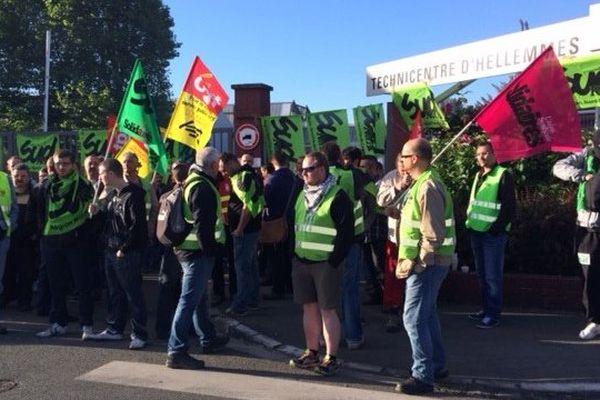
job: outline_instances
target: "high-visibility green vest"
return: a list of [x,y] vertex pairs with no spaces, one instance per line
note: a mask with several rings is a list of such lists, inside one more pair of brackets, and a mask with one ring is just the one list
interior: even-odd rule
[[[585,203],[585,180],[580,182],[578,188],[576,206],[577,211],[587,210]],[[595,157],[591,154],[585,157],[585,171],[584,176],[588,174],[592,174],[592,175],[597,173],[599,169],[597,165],[599,163],[595,161]]]
[[264,203],[264,198],[254,178],[252,180],[251,186],[245,191],[240,190],[240,183],[243,182],[247,175],[252,173],[241,169],[239,172],[230,177],[232,189],[235,194],[242,202],[246,206],[252,217],[255,217],[263,211],[265,202]]
[[332,165],[329,170],[331,175],[335,177],[338,185],[344,190],[351,200],[353,204],[354,224],[354,236],[364,233],[364,219],[362,203],[356,197],[354,177],[352,170],[346,170]]
[[420,175],[410,189],[407,197],[401,212],[400,227],[399,259],[409,259],[413,260],[418,257],[420,249],[422,237],[420,229],[421,226],[422,214],[418,199],[418,194],[423,183],[431,179],[443,188],[445,202],[444,216],[446,231],[444,240],[442,244],[435,252],[436,254],[450,256],[454,254],[456,243],[456,239],[452,200],[439,174],[434,169],[429,168]]
[[296,233],[295,244],[295,254],[301,258],[316,262],[327,261],[334,248],[334,241],[337,235],[337,231],[333,220],[330,211],[334,199],[339,190],[342,190],[340,186],[333,185],[324,196],[320,203],[316,208],[309,212],[306,207],[303,195],[298,196],[295,207],[295,229]]
[[[497,219],[502,205],[498,200],[498,193],[501,177],[506,170],[503,166],[496,165],[485,177],[481,185],[479,185],[480,173],[476,174],[473,185],[471,190],[470,199],[467,211],[466,227],[479,232],[487,232],[491,226]],[[507,224],[506,231],[510,231],[510,224]]]
[[[184,218],[189,224],[194,224],[193,216],[189,204],[191,192],[197,185],[206,184],[213,190],[216,198],[216,214],[217,216],[215,226],[215,239],[217,243],[224,244],[226,238],[225,233],[225,229],[223,221],[222,214],[220,207],[220,196],[218,190],[212,182],[196,172],[191,171],[184,184],[183,203]],[[197,229],[193,228],[186,237],[183,243],[176,247],[179,250],[186,250],[191,251],[198,250],[202,250],[202,245],[198,240],[197,233]]]
[[10,183],[10,178],[8,174],[0,171],[0,207],[1,213],[6,225],[7,230],[6,233],[6,237],[10,237],[11,229],[10,212],[12,205],[12,195]]

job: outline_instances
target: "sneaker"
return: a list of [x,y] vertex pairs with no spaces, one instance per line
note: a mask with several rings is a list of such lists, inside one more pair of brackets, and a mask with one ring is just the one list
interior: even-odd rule
[[331,376],[336,374],[340,368],[341,364],[336,357],[333,357],[328,354],[324,357],[322,361],[319,365],[315,367],[314,372],[324,376]]
[[230,307],[226,309],[225,312],[227,315],[236,316],[244,316],[248,314],[248,310],[242,309],[237,309],[233,307]]
[[192,357],[187,353],[182,352],[178,353],[169,354],[165,364],[167,368],[176,369],[180,369],[197,370],[204,369],[205,365],[204,361]]
[[64,336],[67,332],[67,328],[62,326],[61,325],[57,323],[53,323],[53,324],[49,326],[46,330],[39,332],[35,335],[38,337],[43,338],[58,336]]
[[479,312],[468,314],[467,318],[470,320],[476,321],[478,322],[482,320],[485,316],[485,314],[483,311],[479,311]]
[[365,346],[365,341],[364,337],[357,341],[346,341],[347,344],[347,348],[350,350],[357,350]]
[[211,354],[223,349],[231,338],[227,335],[217,335],[206,344],[201,345],[203,354]]
[[419,395],[428,393],[432,393],[434,389],[433,385],[424,382],[418,379],[411,376],[403,382],[396,386],[396,390],[406,394],[413,395]]
[[129,347],[130,350],[138,350],[143,348],[146,347],[146,341],[136,336],[132,336],[131,339]]
[[434,380],[439,381],[437,380],[442,380],[448,377],[449,375],[449,371],[446,369],[441,369],[443,370],[436,371],[434,374]]
[[103,331],[95,334],[93,333],[88,336],[89,341],[90,340],[97,340],[101,341],[106,340],[104,341],[115,340],[122,340],[123,338],[123,334],[115,331],[109,328],[108,328]]
[[318,354],[318,352],[306,349],[302,355],[289,361],[289,365],[296,368],[303,369],[309,369],[317,367],[319,365],[320,361]]
[[90,340],[90,336],[93,335],[93,327],[88,325],[84,325],[81,329],[82,335],[82,337],[81,337],[83,341]]
[[599,335],[600,335],[600,325],[593,322],[590,322],[584,329],[580,331],[579,336],[581,339],[586,340],[590,340],[594,338]]
[[496,327],[500,324],[500,321],[486,316],[476,325],[477,328],[482,329],[490,329]]
[[401,327],[401,320],[399,316],[397,315],[391,315],[388,319],[385,326],[385,331],[389,333],[395,333],[399,331]]

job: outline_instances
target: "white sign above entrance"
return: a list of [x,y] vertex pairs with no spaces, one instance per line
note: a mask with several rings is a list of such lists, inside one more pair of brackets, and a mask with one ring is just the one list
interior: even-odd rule
[[392,92],[397,88],[423,81],[431,86],[512,73],[521,71],[547,47],[552,45],[558,58],[577,57],[600,51],[600,4],[592,4],[590,8],[589,16],[484,40],[367,67],[366,72],[366,92],[368,97]]

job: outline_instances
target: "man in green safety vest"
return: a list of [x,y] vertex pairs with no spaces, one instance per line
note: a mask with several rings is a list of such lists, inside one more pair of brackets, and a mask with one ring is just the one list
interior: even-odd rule
[[482,298],[482,310],[467,316],[472,320],[477,321],[477,327],[481,329],[489,329],[499,325],[503,298],[503,280],[504,254],[508,233],[515,213],[516,203],[513,176],[507,169],[497,164],[491,142],[484,142],[476,145],[475,158],[480,169],[475,176],[471,191],[467,212],[466,226],[470,234],[471,242],[475,265],[479,276]]
[[[322,149],[328,160],[330,174],[334,176],[338,185],[344,190],[353,203],[354,227],[354,241],[349,252],[344,266],[342,303],[343,315],[343,326],[344,336],[348,349],[355,350],[364,346],[365,340],[362,327],[361,318],[360,289],[360,277],[364,261],[363,249],[365,225],[365,214],[372,215],[375,205],[375,197],[366,193],[365,187],[369,182],[368,176],[358,169],[344,169],[340,164],[342,160],[339,146],[334,141],[323,144]],[[365,213],[365,206],[370,209]]]
[[211,276],[219,244],[225,244],[225,231],[220,204],[221,200],[216,184],[216,179],[219,168],[219,151],[212,147],[206,147],[196,152],[196,163],[190,167],[189,174],[184,183],[183,206],[185,219],[192,225],[192,230],[183,243],[174,249],[183,271],[181,296],[173,319],[168,346],[168,355],[166,367],[176,369],[203,369],[204,362],[190,356],[188,352],[189,347],[188,338],[192,325],[199,338],[204,353],[212,353],[224,347],[230,337],[218,335],[209,315],[208,290],[208,282]]
[[454,252],[456,240],[452,199],[437,171],[431,167],[432,149],[428,141],[424,139],[413,139],[404,144],[401,154],[403,170],[411,176],[413,183],[404,199],[401,211],[399,234],[399,258],[396,272],[397,278],[406,278],[406,287],[403,322],[411,344],[413,360],[411,376],[400,385],[401,392],[409,394],[421,394],[433,392],[434,379],[440,379],[448,375],[445,363],[445,353],[437,311],[437,300],[439,289],[449,270]]
[[[18,215],[18,205],[16,199],[15,191],[10,178],[10,175],[0,170],[0,207],[1,211],[0,226],[0,295],[2,294],[3,290],[2,280],[4,275],[7,255],[10,244],[10,236],[11,230],[14,230],[16,226]],[[7,330],[5,327],[0,325],[0,334],[6,334]]]
[[[341,335],[340,321],[336,309],[341,299],[342,279],[345,260],[354,240],[354,220],[351,200],[336,182],[335,177],[330,174],[327,160],[323,153],[314,152],[306,155],[302,164],[302,172],[305,184],[295,203],[295,256],[292,267],[292,283],[295,302],[303,305],[303,323],[306,346],[306,351],[300,356],[289,361],[292,367],[315,370],[319,374],[328,376],[336,373],[339,368],[339,363],[336,357]],[[325,342],[326,354],[321,361],[318,352],[321,333]]]
[[579,263],[581,267],[584,279],[584,283],[582,301],[585,309],[586,325],[579,333],[579,337],[584,340],[592,340],[600,334],[600,213],[589,209],[586,203],[586,182],[590,181],[600,170],[600,131],[596,131],[592,141],[594,146],[584,148],[581,152],[569,156],[556,162],[553,168],[553,174],[560,179],[569,182],[575,182],[579,184],[576,202],[577,214],[576,223],[577,229],[575,233],[575,246]]

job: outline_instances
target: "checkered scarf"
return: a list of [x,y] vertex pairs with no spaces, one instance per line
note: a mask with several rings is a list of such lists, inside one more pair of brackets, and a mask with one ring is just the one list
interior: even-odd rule
[[314,186],[306,184],[304,186],[305,204],[309,212],[312,212],[321,202],[326,193],[336,184],[336,179],[333,175],[329,175],[323,182],[318,185],[314,185]]

